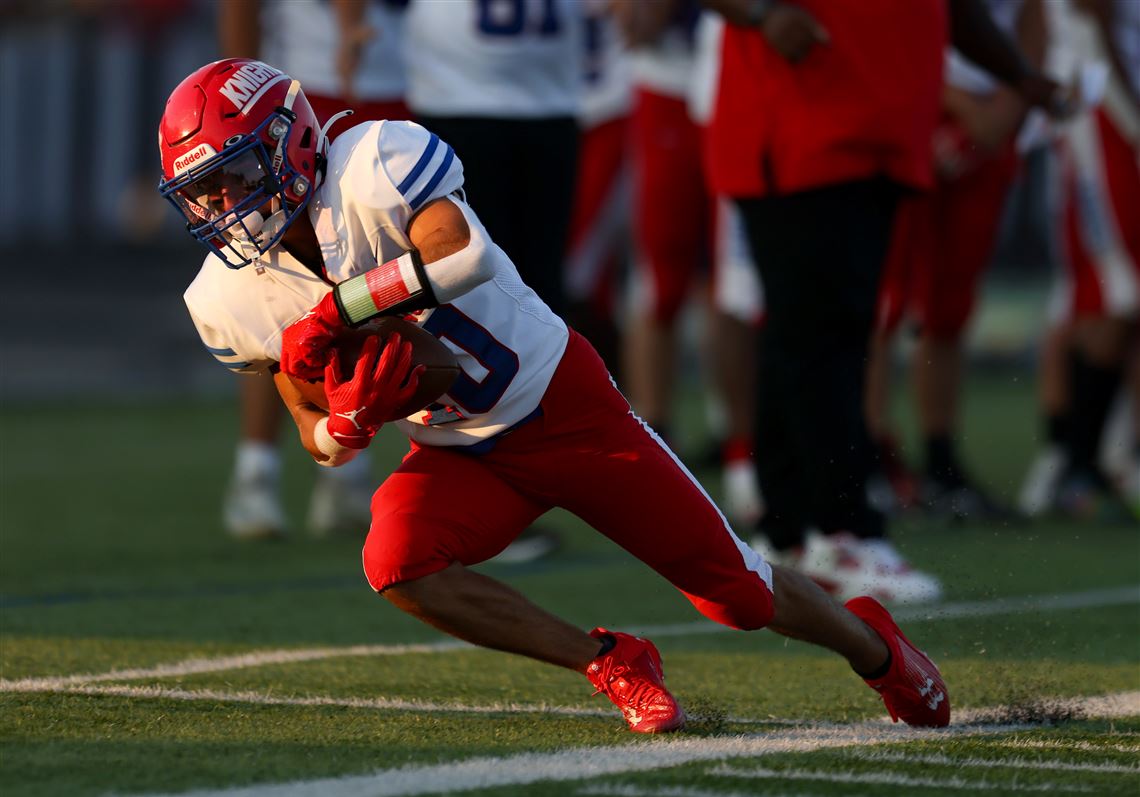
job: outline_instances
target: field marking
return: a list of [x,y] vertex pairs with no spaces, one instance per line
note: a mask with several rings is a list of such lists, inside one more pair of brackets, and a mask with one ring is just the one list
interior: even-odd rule
[[[415,795],[574,780],[652,770],[697,762],[837,748],[999,734],[1028,729],[1029,725],[954,725],[942,730],[912,728],[871,721],[845,725],[815,726],[744,735],[711,737],[666,737],[638,740],[619,746],[572,748],[553,752],[481,757],[435,765],[410,765],[362,775],[179,793],[181,797],[411,797]],[[1071,701],[1088,717],[1103,709],[1117,711],[1123,704],[1140,714],[1140,691],[1111,696],[1116,700],[1078,699]]]
[[48,691],[69,694],[175,700],[180,701],[207,701],[277,706],[318,707],[339,707],[361,709],[439,713],[501,714],[532,713],[595,717],[617,717],[615,710],[541,704],[513,703],[496,703],[481,705],[444,703],[390,698],[342,698],[323,696],[286,697],[246,691],[228,692],[210,689],[188,690],[175,687],[111,685],[102,686],[80,685],[61,689],[46,690],[40,689],[27,691]]
[[[323,695],[288,697],[247,691],[229,692],[211,689],[188,690],[174,687],[111,685],[78,685],[61,688],[21,690],[25,692],[41,692],[186,701],[212,701],[277,706],[315,707],[330,706],[360,709],[491,715],[518,713],[589,717],[617,717],[613,709],[598,709],[547,704],[509,703],[484,704],[440,703],[392,698],[341,698]],[[1140,716],[1140,690],[1106,695],[1049,699],[1042,702],[1044,714],[1070,714],[1077,719],[1088,717],[1101,719]],[[956,709],[952,724],[994,727],[1009,726],[1010,707]],[[729,716],[723,722],[741,725],[773,725],[820,730],[846,728],[847,724],[801,719],[784,719],[733,717]],[[885,717],[868,723],[889,724],[891,719]]]
[[[758,797],[754,791],[744,792],[713,790],[705,790],[683,787],[656,786],[648,788],[625,784],[586,786],[574,792],[580,795],[611,795],[615,797]],[[763,797],[784,797],[782,793],[765,792]],[[794,797],[804,797],[804,792],[796,791]]]
[[181,797],[399,797],[523,785],[541,782],[560,782],[659,769],[698,762],[872,744],[895,743],[1009,732],[1025,726],[990,727],[962,726],[939,730],[921,729],[866,722],[839,727],[793,729],[737,736],[655,738],[616,746],[572,748],[553,752],[481,757],[435,765],[411,765],[360,775],[177,793]]
[[1018,758],[999,758],[955,757],[942,754],[916,754],[896,753],[885,751],[852,752],[847,757],[861,761],[959,767],[964,768],[1000,768],[1017,769],[1075,771],[1115,774],[1140,774],[1140,764],[1087,763]]
[[888,773],[831,772],[799,769],[776,770],[761,768],[742,769],[723,765],[709,770],[709,774],[722,777],[808,781],[849,784],[866,784],[947,789],[951,788],[976,791],[1077,792],[1090,792],[1092,788],[1081,786],[1063,786],[1050,783],[1040,784],[995,783],[987,780],[966,780],[956,776],[930,778]]
[[1017,739],[995,743],[999,747],[1018,749],[1064,750],[1086,752],[1105,752],[1140,753],[1140,745],[1101,744],[1085,741],[1062,741],[1056,740]]
[[466,643],[451,640],[434,643],[422,644],[374,645],[267,650],[212,658],[193,658],[146,668],[135,668],[88,674],[11,680],[0,679],[0,692],[57,691],[70,687],[103,682],[174,677],[235,670],[277,664],[299,663],[344,657],[393,656],[442,653],[472,647]]
[[[938,621],[1040,611],[1050,611],[1105,607],[1140,603],[1140,584],[1062,594],[998,598],[982,601],[970,601],[909,607],[904,605],[890,611],[898,622]],[[706,621],[642,626],[633,629],[635,633],[647,636],[673,636],[730,632],[730,628]]]
[[[278,664],[307,662],[341,657],[386,656],[442,653],[475,648],[463,642],[447,640],[434,643],[354,646],[266,650],[212,658],[197,657],[147,668],[135,668],[96,673],[27,678],[14,680],[0,679],[0,692],[58,691],[70,687],[96,683],[186,676]],[[1058,610],[1140,603],[1140,584],[1124,587],[1063,594],[952,603],[929,607],[901,608],[892,612],[899,621],[933,621],[1043,610]],[[678,624],[634,627],[633,632],[648,636],[663,637],[728,632],[732,629],[706,621]]]

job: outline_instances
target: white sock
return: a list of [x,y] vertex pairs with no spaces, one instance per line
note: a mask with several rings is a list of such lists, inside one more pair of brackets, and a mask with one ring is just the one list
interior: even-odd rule
[[278,480],[281,468],[280,456],[276,446],[259,441],[247,440],[240,440],[236,450],[234,472],[234,478],[239,481],[262,479]]

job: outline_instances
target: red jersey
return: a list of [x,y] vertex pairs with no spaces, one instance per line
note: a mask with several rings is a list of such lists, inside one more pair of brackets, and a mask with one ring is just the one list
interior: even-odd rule
[[831,42],[816,46],[800,64],[790,64],[769,45],[759,29],[727,25],[722,46],[722,65],[717,99],[706,145],[708,173],[714,192],[731,196],[758,196],[795,192],[835,183],[883,175],[910,186],[927,187],[932,184],[931,137],[939,117],[944,50],[948,36],[947,0],[861,0],[854,2],[827,0],[794,0],[812,14],[829,33]]

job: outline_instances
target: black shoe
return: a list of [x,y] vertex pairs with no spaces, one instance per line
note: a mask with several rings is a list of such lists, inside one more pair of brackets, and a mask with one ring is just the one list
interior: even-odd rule
[[995,500],[961,473],[955,473],[946,478],[925,478],[922,488],[922,502],[926,511],[934,516],[957,522],[994,522],[1019,520],[1020,516],[1014,509]]

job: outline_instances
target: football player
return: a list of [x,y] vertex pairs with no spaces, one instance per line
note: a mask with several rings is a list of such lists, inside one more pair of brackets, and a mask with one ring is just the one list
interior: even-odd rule
[[[322,122],[349,108],[354,114],[337,119],[327,133],[330,139],[364,120],[411,118],[403,99],[405,87],[401,42],[402,10],[400,0],[364,3],[321,0],[230,0],[217,6],[218,39],[223,56],[260,57],[279,65],[305,84],[307,99]],[[240,437],[236,448],[234,468],[223,502],[223,522],[229,534],[243,540],[282,537],[288,527],[280,497],[281,460],[278,442],[285,414],[271,379],[263,375],[239,379]],[[361,534],[367,527],[372,483],[370,459],[362,455],[346,468],[321,470],[314,483],[307,518],[309,531],[319,536],[337,532]]]
[[[372,498],[373,522],[363,550],[364,573],[373,589],[400,609],[459,639],[579,671],[619,707],[633,732],[663,732],[682,728],[685,714],[665,685],[660,656],[650,641],[599,627],[588,633],[542,610],[512,588],[467,568],[494,556],[534,519],[555,506],[572,511],[676,585],[705,617],[738,629],[766,628],[835,650],[881,695],[892,716],[915,725],[940,726],[950,722],[949,694],[935,664],[905,638],[886,610],[871,598],[856,598],[841,608],[804,576],[771,565],[734,535],[716,506],[655,433],[632,413],[591,346],[542,302],[491,238],[463,194],[463,166],[448,143],[414,122],[370,122],[351,128],[330,146],[298,82],[262,62],[232,58],[200,67],[173,90],[160,123],[161,190],[210,252],[184,297],[204,344],[234,371],[271,371],[308,452],[321,464],[337,467],[368,446],[377,429],[416,391],[419,372],[407,343],[392,335],[383,348],[366,343],[352,374],[342,373],[328,351],[341,331],[380,315],[404,316],[440,339],[456,356],[464,373],[437,403],[396,423],[411,439],[411,451]],[[304,400],[293,380],[325,377],[328,412]]]

